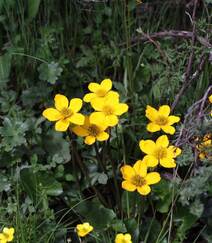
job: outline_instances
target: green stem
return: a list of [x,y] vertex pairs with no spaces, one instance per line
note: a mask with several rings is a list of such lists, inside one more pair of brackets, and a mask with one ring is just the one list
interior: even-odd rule
[[99,152],[99,149],[96,143],[95,142],[94,146],[96,154],[97,160],[98,161],[100,166],[102,170],[103,171],[105,171],[103,172],[107,174],[107,171],[105,166],[102,160],[101,156]]

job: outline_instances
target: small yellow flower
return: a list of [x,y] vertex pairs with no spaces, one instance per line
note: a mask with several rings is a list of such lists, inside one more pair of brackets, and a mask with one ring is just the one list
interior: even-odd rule
[[121,168],[121,172],[124,180],[122,183],[122,188],[128,191],[133,191],[137,190],[141,195],[146,195],[150,193],[151,189],[149,185],[158,183],[159,182],[161,178],[159,173],[155,172],[153,172],[147,173],[147,165],[144,161],[138,160],[134,165],[133,167],[129,166],[130,165],[125,165]]
[[166,135],[162,135],[156,140],[156,144],[154,141],[150,140],[141,140],[139,143],[140,149],[146,154],[147,154],[144,158],[144,160],[147,164],[148,167],[153,167],[159,164],[164,167],[167,168],[172,168],[176,167],[176,164],[174,158],[181,154],[181,149],[177,147],[173,146],[169,146],[169,141],[167,136]]
[[76,227],[77,233],[79,237],[84,237],[92,231],[93,231],[93,226],[92,226],[87,222],[86,222],[82,224],[78,224]]
[[161,130],[161,129],[166,133],[170,134],[174,134],[175,133],[175,129],[172,125],[180,121],[180,118],[177,116],[169,116],[170,112],[170,108],[168,105],[164,105],[159,107],[159,111],[154,108],[148,105],[147,104],[146,113],[146,117],[151,121],[147,126],[147,130],[150,132],[156,132]]
[[212,95],[210,95],[209,98],[210,103],[212,103]]
[[94,124],[90,122],[90,117],[88,116],[86,116],[84,125],[80,126],[76,126],[72,128],[72,131],[77,135],[85,138],[84,142],[89,145],[93,144],[96,140],[100,141],[104,141],[108,139],[109,138],[109,134],[106,132],[105,131],[107,127],[102,121],[100,124],[101,125]]
[[59,94],[57,94],[54,99],[56,109],[54,108],[48,108],[43,111],[43,116],[50,121],[56,121],[55,128],[56,131],[66,131],[71,123],[78,125],[83,125],[84,123],[84,116],[80,113],[78,113],[80,110],[82,106],[82,100],[78,98],[71,99],[69,104],[69,102],[66,96]]
[[123,103],[119,103],[119,98],[116,96],[112,94],[111,94],[106,97],[107,98],[101,99],[97,98],[92,100],[91,102],[91,106],[93,107],[96,112],[93,112],[90,117],[91,122],[97,124],[101,124],[102,121],[105,121],[107,125],[108,126],[112,127],[118,124],[118,116],[119,116],[128,111],[128,105]]
[[207,158],[208,159],[212,159],[212,155],[211,155],[209,150],[211,150],[212,148],[212,134],[206,134],[203,138],[201,143],[195,147],[199,150],[199,158],[202,160]]
[[115,239],[115,243],[132,243],[131,236],[131,235],[127,233],[125,234],[120,233],[118,234],[117,234]]
[[93,83],[93,82],[88,85],[88,89],[93,93],[89,93],[84,96],[83,100],[86,102],[90,102],[95,98],[102,98],[107,97],[108,94],[112,94],[118,97],[119,97],[119,94],[117,92],[111,91],[112,85],[112,81],[109,79],[104,79],[100,84],[96,83]]
[[4,228],[2,233],[0,233],[0,243],[5,243],[10,242],[12,241],[14,237],[14,233],[15,231],[13,227],[9,228],[6,227]]

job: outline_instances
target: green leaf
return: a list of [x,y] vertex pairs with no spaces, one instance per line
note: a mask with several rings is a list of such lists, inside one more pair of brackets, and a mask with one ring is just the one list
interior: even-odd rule
[[60,76],[63,70],[59,65],[59,63],[53,62],[52,62],[48,64],[44,63],[42,63],[38,68],[39,74],[39,78],[42,80],[46,81],[51,84],[55,84],[56,82]]
[[81,203],[80,204],[75,210],[83,217],[84,217],[86,221],[90,223],[96,230],[102,230],[106,229],[111,226],[111,223],[112,221],[116,216],[113,210],[111,209],[105,208],[100,202],[95,199],[92,201],[85,201]]
[[25,168],[21,170],[20,175],[21,182],[25,190],[31,199],[35,202],[36,202],[39,197],[43,195],[43,193],[50,196],[59,196],[63,191],[61,184],[51,175],[46,173],[47,172],[35,172],[30,168]]
[[38,197],[38,183],[36,175],[30,168],[25,168],[20,171],[20,177],[21,183],[24,189],[27,193],[29,197],[33,200],[36,205]]
[[141,231],[142,239],[144,240],[145,238],[145,242],[151,243],[155,243],[161,230],[161,226],[159,222],[159,221],[154,218],[147,218],[142,222]]
[[137,221],[134,218],[128,219],[125,221],[124,220],[127,230],[127,232],[130,233],[133,239],[133,242],[136,243],[138,242],[140,232],[139,227],[139,223],[138,225]]
[[4,175],[1,174],[0,179],[0,192],[6,191],[6,192],[10,190],[11,184],[8,180],[8,178]]
[[117,232],[123,232],[123,233],[127,231],[126,227],[123,221],[118,219],[116,219],[112,222],[112,226],[111,224],[113,230]]
[[33,19],[37,14],[39,9],[40,1],[41,0],[28,0],[28,13],[29,19]]
[[46,173],[39,173],[38,176],[39,185],[41,189],[41,190],[45,191],[47,195],[52,196],[58,196],[63,193],[62,185],[52,176]]
[[174,216],[174,221],[179,225],[177,229],[175,241],[174,239],[173,243],[178,242],[183,242],[186,237],[186,234],[189,229],[194,225],[198,218],[198,217],[190,213],[188,209],[185,207],[180,206],[182,205],[178,205],[176,208],[176,213]]
[[167,213],[171,204],[172,200],[172,189],[171,184],[167,181],[163,179],[162,179],[159,184],[155,185],[153,190],[154,190],[155,195],[158,199],[156,203],[156,209],[161,213]]

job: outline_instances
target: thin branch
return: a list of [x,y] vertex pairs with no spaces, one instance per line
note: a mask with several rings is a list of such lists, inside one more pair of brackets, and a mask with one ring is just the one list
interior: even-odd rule
[[[137,45],[141,43],[139,42],[144,42],[149,40],[149,38],[153,39],[168,38],[166,37],[177,38],[192,39],[193,37],[193,32],[189,31],[184,31],[172,30],[166,31],[165,29],[165,31],[150,33],[152,34],[148,34],[148,38],[147,36],[135,37],[131,39],[131,45]],[[196,40],[202,45],[208,48],[212,48],[212,44],[209,41],[209,40],[201,36],[196,36]],[[125,43],[121,43],[119,47],[124,46],[127,44]]]

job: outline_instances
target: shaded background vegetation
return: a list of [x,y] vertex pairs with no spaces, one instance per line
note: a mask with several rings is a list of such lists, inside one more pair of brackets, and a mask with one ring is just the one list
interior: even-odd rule
[[[97,230],[96,239],[91,237],[90,242],[113,242],[114,232],[131,232],[134,242],[193,242],[211,242],[212,187],[211,183],[212,165],[208,159],[204,163],[198,162],[192,137],[202,136],[211,129],[211,122],[207,116],[198,118],[199,103],[189,110],[192,105],[203,97],[211,82],[212,43],[211,22],[211,0],[189,1],[180,0],[158,1],[144,1],[140,3],[134,0],[98,1],[88,1],[66,0],[62,1],[46,0],[0,0],[0,149],[0,194],[1,198],[0,213],[1,225],[14,225],[16,232],[16,242],[65,242],[68,237],[73,237],[73,242],[77,242],[74,230],[75,224],[84,219],[92,223]],[[74,147],[84,159],[82,168],[77,161],[76,153],[70,152],[70,142],[67,135],[53,131],[52,124],[45,122],[41,115],[44,108],[50,105],[55,94],[62,93],[69,97],[82,97],[87,90],[87,84],[92,81],[100,81],[106,77],[111,78],[114,82],[114,86],[120,93],[123,101],[129,103],[130,111],[118,128],[112,133],[110,158],[105,159],[115,161],[115,171],[108,162],[106,174],[98,165],[95,148],[82,145],[82,140],[74,138]],[[179,127],[176,136],[184,152],[178,162],[179,168],[178,173],[173,175],[164,170],[164,179],[149,198],[144,198],[119,191],[121,200],[111,193],[115,177],[120,184],[119,166],[124,162],[130,163],[141,157],[137,143],[143,137],[152,138],[145,130],[146,122],[144,115],[146,104],[157,106],[161,104],[173,105],[175,114],[181,114],[182,120],[188,109],[188,122]],[[96,149],[104,155],[104,146]],[[208,105],[204,98],[204,112]],[[89,180],[83,172],[84,169],[89,175]],[[187,132],[180,133],[185,127]],[[126,209],[126,200],[129,205]]]

